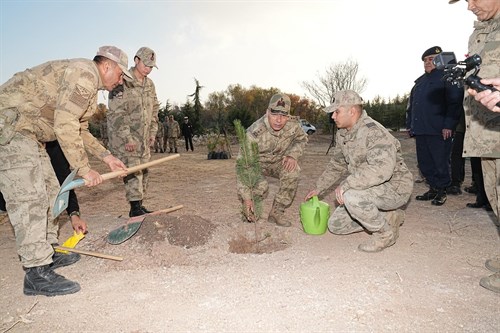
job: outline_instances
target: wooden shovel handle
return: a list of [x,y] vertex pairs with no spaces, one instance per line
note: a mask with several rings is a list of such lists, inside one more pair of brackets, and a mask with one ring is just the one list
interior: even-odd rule
[[183,208],[183,205],[180,205],[161,210],[155,211],[154,211],[151,213],[146,214],[129,218],[126,222],[125,225],[127,225],[131,223],[142,222],[147,216],[154,215],[159,215],[159,214],[172,212],[180,209]]
[[82,250],[78,250],[73,248],[69,248],[61,246],[56,246],[53,248],[60,250],[77,253],[80,254],[92,256],[119,261],[122,261],[123,259],[122,257],[114,256],[91,251]]
[[[159,159],[148,162],[131,167],[127,168],[126,175],[130,174],[144,169],[173,159],[177,158],[181,155],[179,154],[176,154],[169,156]],[[107,180],[118,177],[124,174],[124,171],[112,171],[114,172],[106,173],[101,175],[103,179],[103,180]]]

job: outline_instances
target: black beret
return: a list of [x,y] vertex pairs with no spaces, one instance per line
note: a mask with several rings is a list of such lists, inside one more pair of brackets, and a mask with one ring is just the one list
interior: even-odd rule
[[441,47],[437,46],[435,46],[430,48],[423,53],[421,58],[422,60],[423,61],[426,56],[427,58],[427,56],[441,53],[442,51]]

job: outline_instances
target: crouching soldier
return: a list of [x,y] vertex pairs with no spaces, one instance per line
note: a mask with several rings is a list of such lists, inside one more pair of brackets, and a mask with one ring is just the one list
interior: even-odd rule
[[[257,143],[258,148],[259,160],[263,175],[278,178],[280,182],[280,188],[275,196],[272,208],[268,218],[268,222],[285,227],[291,226],[291,222],[284,218],[285,209],[291,205],[296,193],[300,172],[298,161],[302,155],[308,140],[307,134],[303,131],[297,118],[290,116],[291,100],[286,94],[275,94],[271,99],[266,114],[251,125],[246,131],[248,140]],[[255,222],[255,207],[251,191],[241,180],[238,175],[237,184],[238,194],[243,203],[243,212],[249,222]],[[259,182],[253,192],[263,199],[268,191],[268,184],[264,176]]]
[[366,252],[377,252],[395,244],[399,234],[399,228],[404,222],[404,212],[401,208],[407,204],[413,189],[413,177],[403,160],[399,141],[380,124],[368,116],[362,106],[363,100],[357,93],[351,90],[336,92],[333,104],[324,110],[331,114],[338,128],[336,139],[337,144],[334,148],[332,157],[324,172],[318,179],[315,190],[310,191],[306,196],[306,200],[315,195],[322,195],[345,175],[345,177],[335,189],[335,197],[339,205],[329,219],[328,226],[330,232],[343,235],[366,230],[371,234],[370,238],[365,242],[359,245],[359,250]]

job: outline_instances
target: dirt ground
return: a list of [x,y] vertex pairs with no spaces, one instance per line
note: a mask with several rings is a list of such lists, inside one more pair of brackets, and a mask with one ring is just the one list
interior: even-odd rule
[[[75,248],[122,257],[122,261],[85,256],[76,264],[58,269],[58,273],[80,283],[81,291],[72,295],[53,297],[23,295],[22,284],[24,274],[16,254],[14,233],[6,215],[0,215],[0,332],[123,332],[134,333],[157,332],[500,332],[500,296],[481,287],[478,280],[491,273],[484,267],[485,259],[500,257],[499,229],[491,212],[465,208],[466,203],[475,201],[473,195],[450,196],[442,208],[414,200],[414,196],[427,190],[424,184],[416,184],[397,243],[380,253],[372,254],[357,251],[358,244],[369,237],[365,232],[340,237],[329,233],[313,236],[303,232],[298,207],[328,161],[329,136],[313,134],[301,161],[302,173],[296,199],[286,215],[292,222],[292,228],[281,228],[260,220],[256,225],[242,222],[235,187],[235,159],[207,160],[207,149],[199,143],[194,152],[184,153],[178,158],[150,169],[151,178],[150,189],[144,203],[149,208],[162,209],[178,205],[185,207],[172,213],[146,217],[138,233],[120,245],[111,245],[106,241],[108,232],[126,223],[129,206],[125,200],[123,184],[117,179],[107,181],[96,188],[77,188],[83,217],[88,221],[90,232]],[[414,140],[397,133],[401,140],[407,164],[416,172]],[[64,212],[61,216],[61,243],[73,233]],[[271,179],[269,197],[263,202],[266,217],[279,183]],[[468,162],[465,186],[470,184],[470,166]],[[333,204],[332,194],[321,200]],[[95,162],[101,172],[108,172],[102,164]],[[237,153],[238,145],[232,145],[233,154]],[[153,154],[154,160],[166,154]]]

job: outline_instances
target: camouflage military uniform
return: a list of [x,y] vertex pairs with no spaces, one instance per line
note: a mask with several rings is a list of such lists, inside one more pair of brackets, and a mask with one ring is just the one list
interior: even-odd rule
[[362,114],[351,130],[339,129],[336,136],[336,144],[333,150],[333,155],[326,169],[317,181],[317,190],[321,194],[334,185],[345,173],[346,177],[340,184],[344,198],[344,205],[338,206],[330,217],[328,226],[330,231],[335,234],[347,234],[363,230],[363,228],[371,232],[379,231],[384,225],[386,221],[384,211],[390,211],[399,208],[407,203],[413,190],[413,178],[402,158],[400,143],[381,125],[369,117],[364,110]]
[[164,130],[163,123],[159,122],[158,124],[158,128],[154,145],[154,149],[156,153],[164,153],[166,148],[163,144],[164,142]]
[[[275,197],[275,201],[285,207],[289,207],[293,201],[297,189],[300,172],[300,166],[290,172],[283,169],[282,162],[284,157],[289,156],[297,160],[302,156],[305,147],[308,140],[307,134],[302,129],[297,117],[291,117],[284,127],[278,132],[274,131],[270,125],[266,114],[254,123],[247,130],[248,141],[257,143],[259,152],[259,160],[264,176],[271,176],[280,180],[280,187]],[[237,191],[242,200],[249,200],[252,198],[250,189],[246,187],[238,178],[237,183]],[[264,198],[267,193],[268,189],[268,183],[264,177],[256,187],[254,193]]]
[[34,267],[46,265],[52,262],[53,250],[51,244],[57,243],[58,226],[52,215],[51,210],[59,189],[59,184],[51,165],[50,160],[43,146],[43,142],[58,140],[65,155],[72,168],[78,168],[78,175],[83,176],[91,170],[85,149],[96,156],[103,158],[109,153],[89,131],[88,121],[97,109],[97,91],[103,88],[97,66],[93,61],[84,59],[71,59],[48,62],[16,74],[0,87],[0,125],[2,125],[6,115],[13,111],[16,115],[15,132],[13,137],[0,145],[0,191],[4,194],[7,204],[10,220],[16,232],[16,241],[22,264],[26,267]]
[[181,131],[180,128],[179,123],[174,119],[170,120],[169,118],[168,125],[168,135],[167,133],[168,138],[170,153],[174,152],[177,153],[177,140],[180,136]]
[[[149,161],[151,157],[149,143],[150,138],[155,138],[158,128],[158,116],[159,106],[154,83],[146,76],[142,84],[134,77],[134,81],[127,82],[111,91],[109,98],[109,111],[107,115],[108,125],[108,129],[109,147],[112,153],[123,161],[127,167],[135,166]],[[148,178],[148,171],[146,169],[130,175],[125,178],[126,197],[128,201],[141,201],[147,188]],[[126,143],[135,143],[136,147],[135,151],[131,152],[125,150]],[[134,67],[129,70],[134,76]]]
[[[484,188],[492,208],[498,220],[500,211],[500,113],[496,113],[489,110],[477,101],[466,92],[464,105],[466,120],[466,126],[463,155],[465,157],[481,157],[481,161],[483,172],[484,184]],[[475,22],[475,28],[469,39],[469,55],[478,54],[482,57],[481,69],[479,73],[480,77],[485,78],[500,77],[500,16],[498,13],[495,18],[484,22]]]
[[168,116],[166,116],[163,123],[158,125],[163,128],[163,138],[162,136],[163,145],[165,152],[166,152],[169,147],[168,138]]

